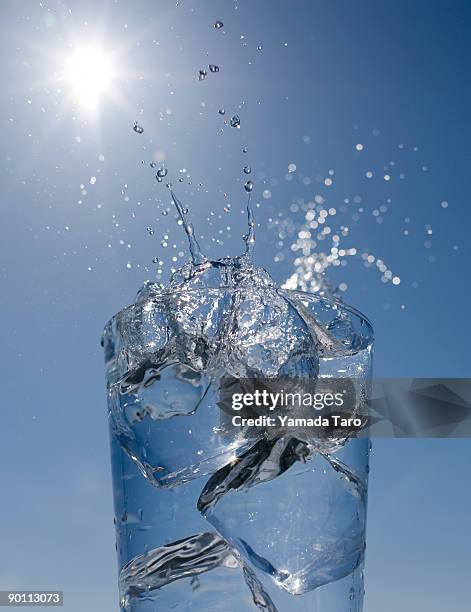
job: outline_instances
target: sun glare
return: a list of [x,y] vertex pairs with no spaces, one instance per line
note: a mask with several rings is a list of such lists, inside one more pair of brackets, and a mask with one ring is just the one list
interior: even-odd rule
[[82,109],[93,111],[97,109],[103,96],[110,93],[113,81],[114,73],[113,67],[110,56],[101,47],[90,46],[76,49],[71,57],[66,60],[65,65],[65,79],[71,90],[74,99]]

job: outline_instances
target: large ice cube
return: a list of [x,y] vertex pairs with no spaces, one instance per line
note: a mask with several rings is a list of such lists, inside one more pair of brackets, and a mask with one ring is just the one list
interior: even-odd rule
[[241,432],[222,430],[219,405],[219,378],[223,375],[248,378],[279,376],[316,379],[318,372],[316,338],[293,304],[276,287],[266,271],[254,268],[242,257],[184,267],[177,273],[167,288],[150,283],[141,290],[134,305],[119,313],[114,336],[118,367],[110,382],[110,403],[114,430],[124,448],[139,466],[144,475],[157,485],[172,486],[220,468],[238,451],[247,449],[251,443]]
[[[273,441],[261,441],[230,465],[224,467],[211,477],[199,498],[198,507],[205,517],[243,558],[255,568],[271,576],[279,586],[294,594],[303,593],[348,575],[359,565],[363,558],[366,514],[366,500],[361,477],[348,471],[345,465],[335,461],[327,461],[322,455],[314,454],[306,461],[307,446],[289,436]],[[359,445],[367,455],[367,440],[357,440],[349,444]]]

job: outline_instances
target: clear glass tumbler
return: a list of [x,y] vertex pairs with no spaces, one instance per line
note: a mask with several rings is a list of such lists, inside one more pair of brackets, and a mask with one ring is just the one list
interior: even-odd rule
[[[288,433],[255,441],[223,428],[220,382],[229,362],[221,357],[221,324],[236,302],[233,288],[218,288],[177,293],[142,292],[135,303],[114,316],[106,325],[103,337],[105,351],[121,610],[137,612],[164,611],[239,612],[263,610],[273,612],[358,612],[362,611],[369,442],[367,437],[349,437],[330,446],[313,446],[299,456]],[[354,379],[361,411],[367,403],[371,375],[373,336],[371,325],[362,314],[341,302],[306,293],[277,290],[284,303],[293,304],[311,331],[316,350],[319,380],[337,378]],[[283,325],[278,311],[277,325]]]

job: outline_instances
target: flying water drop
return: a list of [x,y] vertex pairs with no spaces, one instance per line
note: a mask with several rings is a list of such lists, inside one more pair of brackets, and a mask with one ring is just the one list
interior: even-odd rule
[[231,127],[238,128],[240,128],[240,117],[237,115],[235,115],[231,118],[230,123]]
[[141,134],[144,132],[144,128],[143,127],[139,125],[137,121],[134,121],[133,128],[133,129],[136,133]]
[[243,172],[246,174],[251,174],[251,167],[247,165],[243,168]]
[[198,80],[201,81],[205,80],[207,74],[206,70],[202,69],[198,71]]
[[215,22],[214,27],[214,28],[219,30],[220,29],[224,26],[223,22],[218,20],[218,21]]
[[219,72],[220,69],[218,65],[210,64],[209,67],[210,72],[215,73]]
[[254,186],[253,182],[250,180],[246,182],[244,186],[245,190],[249,193],[253,190],[253,186]]

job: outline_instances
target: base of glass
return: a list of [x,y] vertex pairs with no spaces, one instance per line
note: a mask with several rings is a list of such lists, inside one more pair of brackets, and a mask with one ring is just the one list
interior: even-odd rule
[[301,595],[292,595],[276,585],[267,577],[262,578],[258,572],[255,581],[248,579],[240,568],[231,568],[221,567],[191,578],[177,580],[157,590],[134,596],[127,594],[121,599],[121,612],[255,612],[259,611],[270,612],[363,612],[364,582],[363,563],[355,571],[342,579]]

